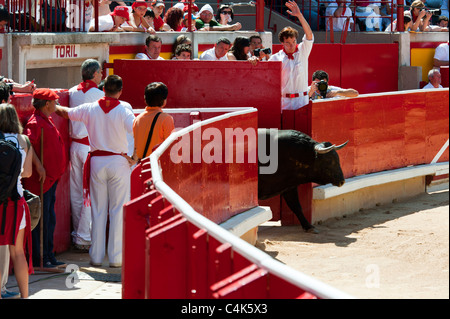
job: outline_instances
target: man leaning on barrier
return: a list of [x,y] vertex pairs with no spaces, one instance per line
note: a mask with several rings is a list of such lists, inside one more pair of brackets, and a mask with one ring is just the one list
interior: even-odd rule
[[339,87],[328,85],[329,76],[326,71],[318,70],[313,73],[311,86],[309,88],[309,92],[308,94],[311,100],[323,98],[330,98],[339,96],[344,97],[357,97],[359,94],[359,92],[351,88],[349,89],[344,89]]

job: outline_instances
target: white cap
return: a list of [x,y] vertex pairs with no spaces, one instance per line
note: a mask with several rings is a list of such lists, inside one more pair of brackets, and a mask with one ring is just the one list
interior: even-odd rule
[[154,7],[163,6],[165,7],[165,5],[163,1],[157,1],[154,5]]
[[173,6],[173,7],[178,8],[182,10],[184,10],[184,5],[185,7],[184,3],[180,2],[178,2],[178,3]]
[[205,11],[209,11],[210,13],[214,15],[214,12],[212,8],[209,4],[205,4],[200,10],[198,15],[199,15],[203,12]]

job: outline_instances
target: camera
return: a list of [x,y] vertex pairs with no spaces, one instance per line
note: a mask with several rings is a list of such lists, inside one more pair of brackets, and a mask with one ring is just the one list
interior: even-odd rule
[[260,52],[262,51],[264,53],[268,55],[271,54],[271,49],[269,48],[264,48],[262,49],[255,49],[254,51],[254,55],[258,57],[260,56]]
[[433,16],[440,16],[441,14],[441,9],[435,9],[431,10],[428,10],[428,12],[432,13]]
[[316,84],[322,98],[326,98],[328,88],[328,84],[327,81],[322,80],[316,83]]

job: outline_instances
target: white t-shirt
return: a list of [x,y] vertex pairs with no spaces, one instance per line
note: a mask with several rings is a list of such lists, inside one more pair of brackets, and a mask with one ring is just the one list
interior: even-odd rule
[[449,43],[447,42],[448,43],[443,43],[438,46],[435,51],[434,58],[435,59],[437,59],[441,61],[449,61]]
[[[69,91],[69,107],[73,108],[85,103],[92,103],[98,100],[104,96],[104,92],[95,87],[90,89],[85,93],[81,90],[77,90],[78,85],[73,87]],[[81,139],[89,135],[85,126],[82,122],[74,121],[70,121],[70,135],[72,138]]]
[[216,56],[215,51],[215,47],[212,48],[207,50],[202,53],[200,57],[200,60],[211,61],[228,61],[228,58],[226,53],[223,57],[222,56],[219,60]]
[[98,101],[93,103],[86,103],[79,106],[68,111],[69,119],[73,121],[80,121],[85,124],[89,135],[91,151],[100,150],[118,153],[128,153],[128,148],[127,133],[133,134],[132,126],[135,117],[132,111],[121,103],[109,112],[106,114],[99,105]]
[[[348,27],[348,31],[351,31],[351,26],[354,22],[353,21],[351,9],[346,6],[344,12],[343,10],[342,16],[338,18],[334,17],[332,18],[333,26],[333,30],[336,31],[342,31],[344,27],[347,17],[350,17],[350,22]],[[338,9],[338,4],[336,3],[330,3],[327,8],[326,11],[326,16],[333,16],[334,12]],[[327,30],[330,30],[329,18],[327,18]]]
[[[307,105],[309,102],[307,87],[308,89],[308,59],[314,42],[314,38],[311,40],[307,40],[305,34],[301,43],[297,45],[298,51],[293,54],[294,59],[291,61],[283,50],[280,51],[270,57],[269,61],[282,61],[282,110],[295,110]],[[301,96],[294,98],[286,98],[285,94],[296,94],[297,92]]]
[[[437,89],[429,82],[428,84],[423,87],[423,89]],[[441,86],[440,84],[438,88],[443,88],[442,84]]]
[[[98,17],[98,31],[101,32],[106,31],[110,31],[114,26],[114,21],[113,17],[109,14],[101,16]],[[95,27],[95,19],[91,19],[89,28],[91,27]]]
[[[149,60],[153,60],[155,59],[153,59],[145,53],[138,53],[137,55],[136,53],[135,59]],[[158,58],[156,60],[164,60],[164,58],[160,57],[159,55]]]

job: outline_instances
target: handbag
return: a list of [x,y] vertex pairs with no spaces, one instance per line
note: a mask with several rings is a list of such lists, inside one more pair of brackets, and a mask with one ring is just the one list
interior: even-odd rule
[[29,191],[24,189],[23,191],[23,195],[26,201],[29,208],[31,220],[31,230],[33,230],[38,224],[40,219],[41,211],[41,204],[40,197],[34,194]]

